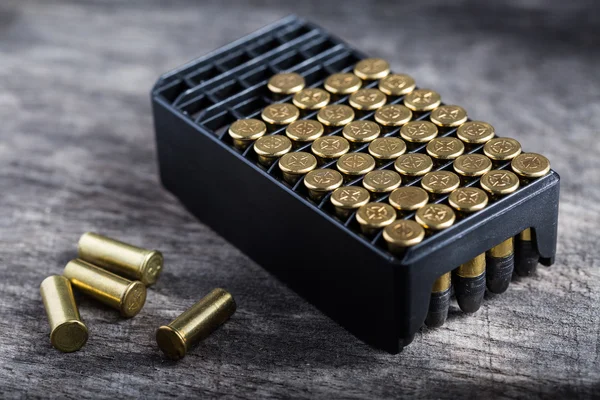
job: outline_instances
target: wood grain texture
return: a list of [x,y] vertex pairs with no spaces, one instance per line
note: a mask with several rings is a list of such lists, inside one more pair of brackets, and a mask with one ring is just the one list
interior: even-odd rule
[[[3,0],[0,4],[0,277],[0,396],[4,398],[43,397],[89,398],[193,396],[243,398],[326,398],[467,397],[595,397],[600,393],[600,255],[598,227],[600,220],[600,92],[599,9],[591,2],[493,2],[458,1],[381,2],[255,1],[91,1]],[[158,182],[149,91],[159,74],[244,35],[291,12],[310,18],[365,52],[389,59],[396,70],[412,73],[421,86],[436,88],[447,102],[464,105],[472,116],[491,122],[501,135],[515,136],[526,149],[546,154],[563,179],[557,262],[551,269],[541,268],[535,277],[513,281],[507,293],[487,300],[478,314],[463,316],[454,302],[448,324],[437,330],[424,329],[402,354],[394,356],[369,348],[327,318],[190,215]],[[47,325],[38,286],[48,274],[59,274],[67,261],[75,256],[78,236],[91,229],[132,243],[162,250],[166,258],[166,269],[158,284],[150,290],[146,306],[138,316],[129,320],[87,298],[78,297],[81,313],[90,331],[89,343],[78,353],[62,354],[50,347]],[[178,364],[163,359],[154,342],[154,332],[216,286],[232,291],[240,307],[232,319]]]

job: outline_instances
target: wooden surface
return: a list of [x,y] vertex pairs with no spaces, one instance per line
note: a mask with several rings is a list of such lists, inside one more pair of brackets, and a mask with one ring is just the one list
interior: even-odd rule
[[[3,0],[0,4],[0,277],[0,396],[95,398],[184,396],[259,398],[267,397],[332,398],[459,397],[592,397],[600,392],[600,257],[598,226],[600,222],[600,141],[599,9],[590,2],[511,2],[493,7],[486,2],[425,1],[398,3],[344,1],[342,6],[316,1],[225,2],[161,1],[51,1]],[[453,303],[449,321],[442,329],[423,330],[402,354],[394,356],[369,348],[327,318],[190,215],[158,182],[149,95],[153,82],[162,73],[292,12],[314,20],[367,53],[389,58],[395,69],[413,74],[421,85],[438,89],[447,102],[464,105],[472,116],[491,122],[501,135],[515,136],[527,150],[545,153],[562,177],[560,232],[556,264],[531,278],[515,280],[506,294],[488,300],[475,316],[462,315]],[[166,266],[160,282],[150,290],[146,306],[138,316],[129,320],[87,298],[78,297],[81,313],[90,331],[89,343],[78,353],[62,354],[50,347],[47,322],[39,294],[39,284],[48,274],[60,274],[65,263],[75,256],[78,236],[89,229],[165,252]],[[233,319],[179,363],[166,361],[155,346],[154,331],[218,285],[231,290],[240,306]]]

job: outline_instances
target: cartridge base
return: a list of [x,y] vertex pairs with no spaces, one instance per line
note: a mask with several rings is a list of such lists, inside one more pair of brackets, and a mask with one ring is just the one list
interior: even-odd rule
[[515,271],[517,275],[524,277],[534,274],[537,268],[539,257],[533,241],[517,240],[515,248]]
[[486,284],[486,274],[484,273],[476,277],[462,277],[456,274],[455,281],[455,293],[458,304],[461,310],[466,313],[474,313],[478,311],[481,306],[485,294]]
[[447,319],[450,301],[451,291],[449,287],[446,291],[440,292],[432,293],[427,316],[425,322],[426,325],[431,328],[439,327],[443,325]]
[[159,347],[168,358],[174,360],[178,360],[182,358],[186,355],[187,349],[183,338],[178,331],[168,326],[161,326],[156,332],[156,340]]
[[487,256],[486,259],[486,282],[488,290],[492,293],[497,294],[504,293],[508,288],[510,284],[514,267],[514,254],[510,254],[509,256],[500,258]]

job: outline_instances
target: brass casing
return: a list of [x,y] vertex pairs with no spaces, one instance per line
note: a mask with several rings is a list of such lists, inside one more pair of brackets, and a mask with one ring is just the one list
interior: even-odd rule
[[510,256],[514,252],[513,239],[512,237],[493,247],[489,251],[489,256],[496,258],[502,258]]
[[73,352],[79,350],[86,342],[88,338],[88,329],[81,320],[69,280],[63,276],[53,275],[45,279],[40,286],[40,292],[46,312],[51,330],[50,335],[51,344],[57,349],[64,352]]
[[463,278],[474,278],[480,276],[486,271],[485,253],[482,253],[466,263],[462,264],[458,267],[457,275]]
[[520,232],[519,236],[518,236],[521,241],[532,241],[532,232],[531,228],[528,228]]
[[231,294],[223,289],[217,288],[212,291],[169,324],[165,326],[161,326],[156,333],[156,339],[159,347],[168,358],[175,360],[183,358],[192,346],[206,338],[211,333],[231,317],[236,309],[236,304]]
[[449,272],[442,275],[438,278],[436,280],[433,285],[432,289],[432,293],[436,293],[443,292],[449,289],[451,285],[451,272]]
[[113,272],[117,274],[131,279],[140,281],[147,286],[154,284],[158,278],[163,268],[163,256],[159,251],[140,248],[91,232],[87,232],[81,236],[78,245],[78,255],[80,259]]
[[146,299],[146,287],[139,281],[132,281],[78,259],[70,261],[65,267],[63,275],[70,280],[71,284],[84,293],[102,302],[107,305],[120,311],[121,315],[125,317],[134,317],[142,308]]

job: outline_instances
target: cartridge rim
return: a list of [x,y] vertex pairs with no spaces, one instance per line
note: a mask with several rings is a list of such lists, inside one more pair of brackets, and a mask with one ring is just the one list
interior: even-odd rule
[[343,176],[336,170],[327,168],[310,171],[304,178],[304,183],[307,189],[319,192],[328,192],[339,188],[343,182]]
[[481,210],[487,206],[488,202],[488,195],[482,190],[475,187],[461,187],[453,191],[449,196],[448,201],[451,207],[459,211],[469,213]]
[[458,127],[457,134],[458,138],[463,141],[467,143],[479,144],[488,142],[490,140],[495,136],[495,131],[494,127],[490,124],[486,122],[480,121],[467,121]]
[[400,247],[408,247],[413,246],[421,242],[425,236],[425,231],[421,225],[414,221],[410,220],[400,219],[401,220],[396,220],[392,223],[384,228],[383,233],[383,238],[388,243]]
[[411,153],[407,154],[403,154],[397,158],[394,164],[394,168],[401,174],[409,176],[421,176],[425,174],[430,171],[433,167],[433,160],[428,155],[419,153]]
[[480,154],[468,154],[457,157],[453,162],[453,169],[461,175],[466,176],[480,176],[484,174],[492,169],[492,162],[489,158],[484,155]]
[[386,76],[390,73],[390,66],[388,62],[384,59],[380,58],[367,58],[357,62],[354,68],[354,74],[360,78],[366,80],[374,80],[382,78]]
[[279,167],[282,172],[294,175],[300,175],[305,174],[315,169],[317,165],[317,161],[315,157],[311,154],[307,152],[294,152],[285,154],[279,159]]
[[331,105],[328,105],[320,109],[317,115],[318,121],[327,126],[342,126],[347,124],[351,122],[354,118],[355,114],[352,108],[346,105],[340,104],[335,104]]
[[430,203],[416,211],[415,220],[425,228],[436,231],[445,229],[451,226],[455,220],[455,214],[451,208],[443,204]]
[[431,122],[427,121],[420,121],[411,121],[402,126],[400,133],[401,137],[409,142],[422,143],[428,142],[435,138],[438,134],[438,129],[436,125]]
[[432,157],[437,159],[446,160],[454,159],[463,154],[465,149],[464,145],[461,141],[456,138],[452,137],[439,137],[432,140],[427,144],[426,149],[427,153]]
[[439,106],[432,111],[430,115],[430,120],[435,124],[441,127],[454,127],[462,125],[463,123],[467,121],[467,114],[466,110],[462,107],[455,105],[443,105]]
[[331,75],[327,77],[324,83],[324,88],[331,93],[343,95],[352,93],[360,89],[362,85],[362,81],[359,77],[352,73],[337,73]]
[[272,76],[269,80],[267,85],[269,90],[274,93],[281,94],[293,94],[298,92],[305,87],[305,80],[300,74],[292,72],[286,73],[279,73]]
[[326,159],[337,158],[345,154],[350,150],[350,146],[349,142],[345,138],[337,136],[327,136],[325,137],[321,137],[315,140],[311,146],[311,151],[316,155],[322,158]]
[[377,89],[371,88],[364,88],[357,91],[351,94],[349,98],[349,104],[358,110],[374,110],[379,108],[383,106],[387,101],[387,97],[384,93]]
[[360,224],[368,228],[382,228],[390,224],[395,221],[397,215],[395,209],[388,204],[376,202],[372,202],[364,205],[359,208],[356,214],[356,218],[359,223]]
[[523,153],[516,156],[511,162],[511,167],[514,172],[523,177],[530,178],[537,178],[546,175],[550,170],[550,161],[544,156],[537,153]]
[[331,96],[326,90],[319,88],[305,88],[294,95],[292,100],[294,105],[301,109],[308,110],[314,110],[319,109],[329,104]]
[[300,142],[304,142],[313,141],[324,134],[324,127],[320,122],[313,120],[296,120],[287,126],[285,133],[291,139]]
[[336,207],[344,209],[356,209],[368,203],[370,199],[370,193],[365,188],[357,186],[347,186],[335,189],[332,193],[330,201]]
[[512,138],[506,138],[496,138],[492,139],[485,143],[483,150],[485,155],[493,160],[502,161],[506,160],[510,160],[520,154],[522,150],[520,143],[516,140]]
[[400,126],[405,124],[410,121],[413,115],[412,111],[408,108],[402,105],[398,104],[389,104],[383,106],[376,111],[374,117],[376,121],[380,124],[384,126]]
[[394,159],[400,156],[406,152],[407,147],[405,143],[402,139],[394,137],[384,137],[373,140],[368,147],[369,153],[374,157],[381,160],[385,160]]
[[511,193],[517,190],[519,186],[519,178],[513,172],[506,170],[491,170],[482,176],[480,180],[480,184],[482,188],[493,195],[502,195]]
[[289,152],[292,147],[292,143],[290,139],[282,135],[271,135],[267,136],[264,136],[258,139],[254,144],[254,149],[257,154],[261,156],[270,157],[279,157]]
[[169,326],[160,326],[156,332],[156,340],[160,349],[169,359],[178,360],[182,358],[186,355],[187,349],[186,343],[182,335],[175,329]]
[[356,175],[363,175],[370,171],[374,169],[376,164],[375,161],[371,155],[364,153],[348,153],[341,156],[338,160],[336,164],[338,170],[347,175],[355,176]]
[[394,96],[401,96],[410,92],[414,90],[416,86],[415,80],[410,76],[406,74],[390,74],[385,77],[381,79],[378,86],[380,91],[381,91],[387,95]]
[[140,312],[144,305],[146,300],[147,291],[145,286],[142,282],[138,281],[132,281],[124,292],[121,298],[120,305],[120,311],[122,316],[127,317],[132,317],[136,315]]
[[350,141],[358,143],[369,142],[375,139],[380,135],[381,131],[380,126],[376,123],[372,121],[364,120],[355,120],[344,126],[342,133],[345,138]]
[[393,207],[401,211],[411,211],[416,210],[426,205],[429,200],[429,194],[423,189],[416,186],[406,186],[404,187],[400,187],[392,191],[388,200]]
[[404,105],[413,111],[418,112],[424,112],[432,110],[439,106],[441,102],[441,98],[440,94],[432,90],[428,89],[416,89],[409,93],[404,97]]
[[455,173],[448,171],[434,171],[426,173],[421,181],[421,185],[424,189],[433,194],[444,194],[449,193],[453,191],[459,187],[460,183],[460,178]]
[[391,191],[399,187],[401,183],[401,176],[396,171],[388,170],[375,170],[367,173],[364,177],[362,182],[364,187],[370,191],[376,193],[386,193]]
[[300,114],[299,109],[292,104],[286,103],[275,103],[267,106],[262,110],[261,116],[264,121],[270,124],[277,125],[284,125],[289,124],[299,118]]
[[53,347],[63,352],[73,352],[82,348],[88,340],[89,333],[87,328],[83,322],[76,320],[68,320],[55,327],[50,334],[50,340]]
[[249,119],[244,119],[238,120],[231,124],[228,131],[229,135],[234,139],[247,141],[255,140],[266,134],[267,128],[264,122],[257,119],[251,118]]
[[153,250],[148,253],[144,259],[141,270],[141,274],[140,281],[147,286],[154,284],[158,279],[162,271],[164,263],[164,258],[162,253],[156,250]]

